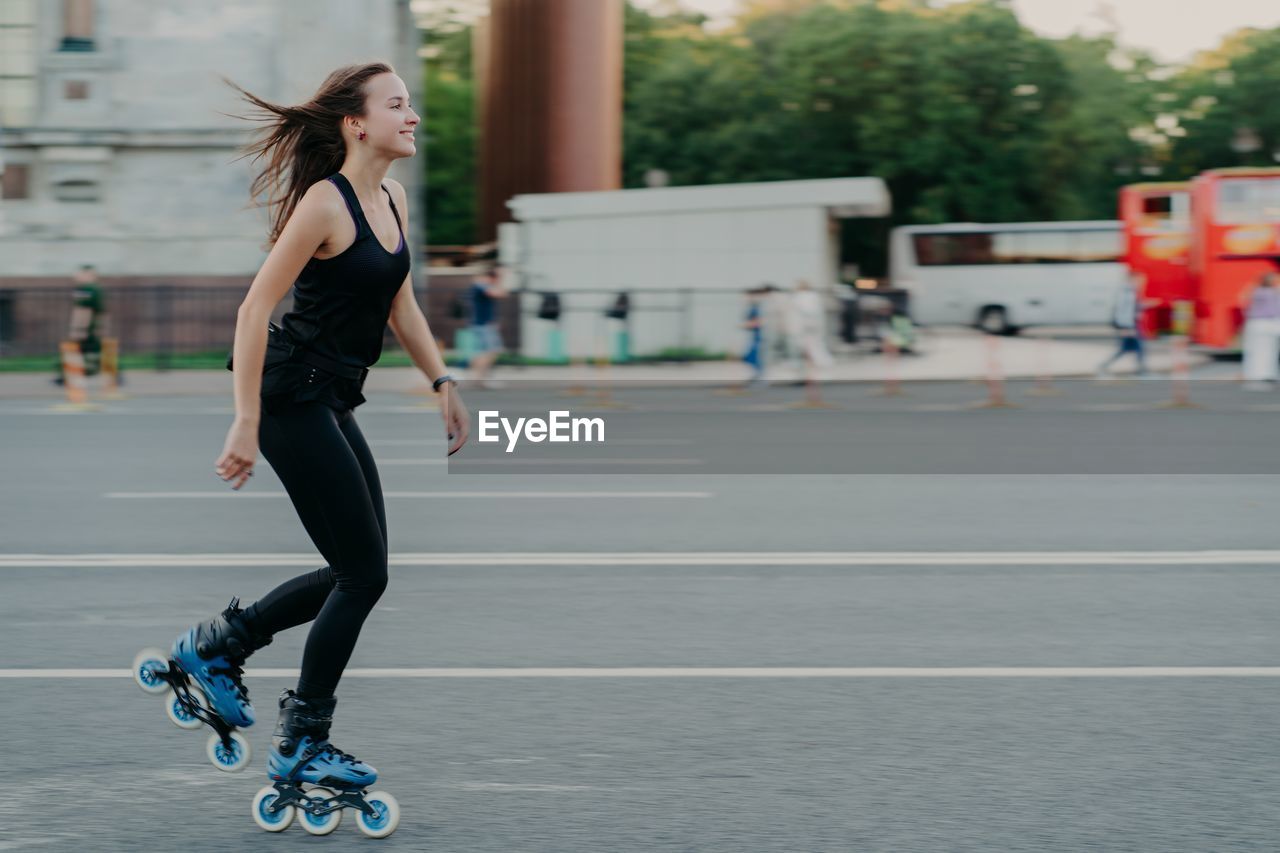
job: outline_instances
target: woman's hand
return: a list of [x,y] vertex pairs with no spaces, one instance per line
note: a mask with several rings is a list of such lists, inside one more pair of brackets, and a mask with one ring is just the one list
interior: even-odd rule
[[456,384],[452,382],[447,382],[443,384],[446,390],[443,396],[443,404],[441,408],[441,414],[444,421],[449,442],[448,454],[450,456],[462,447],[469,435],[469,414],[462,402],[456,388]]
[[225,481],[234,481],[231,488],[239,490],[253,474],[253,469],[258,451],[258,424],[237,419],[229,430],[222,453],[215,465],[215,473]]

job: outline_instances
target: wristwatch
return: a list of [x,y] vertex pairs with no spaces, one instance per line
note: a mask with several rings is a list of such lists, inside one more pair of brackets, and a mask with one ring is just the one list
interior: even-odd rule
[[438,392],[443,384],[447,382],[452,382],[456,387],[457,381],[450,374],[444,374],[432,382],[433,391]]

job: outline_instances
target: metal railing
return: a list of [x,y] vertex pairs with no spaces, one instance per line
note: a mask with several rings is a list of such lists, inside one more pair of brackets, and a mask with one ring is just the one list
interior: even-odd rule
[[[158,369],[166,369],[175,356],[229,352],[234,338],[236,314],[245,292],[239,287],[193,287],[163,285],[103,287],[104,311],[98,322],[96,336],[117,338],[122,356],[153,356]],[[709,290],[680,287],[631,289],[596,288],[559,291],[561,320],[541,322],[551,326],[590,328],[595,335],[610,327],[604,313],[623,291],[629,295],[628,313],[619,325],[629,333],[635,325],[660,316],[670,319],[661,349],[675,360],[695,358],[702,342],[694,326],[696,316],[716,318],[716,323],[739,323],[746,309],[744,293],[734,290]],[[0,289],[0,358],[57,356],[60,342],[68,337],[74,287]],[[469,325],[468,281],[432,283],[415,290],[420,303],[427,311],[433,332],[447,346],[454,343],[457,331]],[[508,351],[520,352],[521,319],[536,317],[548,288],[540,288],[535,278],[495,306]],[[276,321],[293,306],[288,295],[272,314]],[[398,344],[388,328],[383,351],[397,350]],[[456,316],[455,301],[463,300],[466,316]],[[833,317],[830,330],[838,329]]]

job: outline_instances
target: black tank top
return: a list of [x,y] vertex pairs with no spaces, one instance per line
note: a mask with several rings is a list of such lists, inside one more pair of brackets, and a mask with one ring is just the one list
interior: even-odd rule
[[[293,307],[280,321],[287,344],[355,368],[367,368],[378,361],[393,300],[410,269],[410,257],[399,215],[392,199],[391,206],[400,234],[398,248],[393,252],[384,248],[368,223],[352,185],[344,175],[338,172],[328,178],[342,194],[356,227],[355,242],[340,254],[326,259],[312,258],[304,267],[293,288]],[[268,362],[263,382],[263,396],[286,397],[296,402],[319,400],[338,408],[351,408],[365,401],[360,392],[361,380],[342,377],[310,365],[291,363],[274,366]]]

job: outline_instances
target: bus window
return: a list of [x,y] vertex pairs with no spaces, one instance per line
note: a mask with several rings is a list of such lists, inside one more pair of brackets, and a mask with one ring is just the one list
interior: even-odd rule
[[1142,213],[1136,228],[1141,232],[1148,233],[1177,232],[1186,231],[1189,218],[1189,195],[1183,191],[1164,195],[1149,196],[1142,198]]
[[912,238],[918,266],[952,266],[1118,262],[1123,253],[1123,233],[1118,229],[1092,230],[1028,230],[981,232],[915,234]]
[[957,249],[956,259],[955,263],[962,265],[988,265],[999,261],[993,259],[992,233],[968,233],[953,235]]
[[953,233],[951,234],[917,234],[912,237],[918,266],[950,266],[990,264],[996,262],[992,258],[991,233]]
[[1001,264],[1025,263],[1024,236],[1021,232],[995,232],[991,237],[993,257],[992,263]]
[[1026,231],[1018,234],[1021,253],[1020,262],[1044,264],[1049,263],[1063,263],[1075,260],[1072,255],[1069,231]]
[[950,235],[934,234],[917,234],[912,236],[912,240],[917,266],[932,266],[947,265],[950,261],[950,248],[949,241]]
[[1093,263],[1106,262],[1119,262],[1124,252],[1123,232],[1115,228],[1110,230],[1086,230],[1074,232],[1074,257],[1076,261]]
[[1222,224],[1248,224],[1268,222],[1280,222],[1280,181],[1272,179],[1226,179],[1219,184],[1215,221]]

